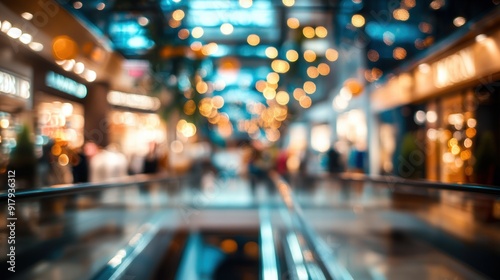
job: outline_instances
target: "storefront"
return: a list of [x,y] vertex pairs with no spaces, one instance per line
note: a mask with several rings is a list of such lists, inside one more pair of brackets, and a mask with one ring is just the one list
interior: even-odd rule
[[142,172],[142,162],[154,143],[157,155],[161,154],[163,150],[167,150],[166,143],[167,129],[165,123],[156,112],[160,106],[160,102],[158,98],[144,95],[120,92],[121,91],[110,91],[107,96],[107,99],[112,108],[108,115],[109,131],[109,140],[110,144],[115,145],[129,160],[131,173],[138,173]]
[[[16,160],[13,151],[18,144],[23,145],[25,143],[18,143],[25,140],[30,141],[29,135],[24,135],[28,137],[19,138],[23,126],[28,127],[27,133],[31,127],[28,115],[32,105],[31,79],[26,76],[15,73],[11,71],[0,68],[0,174],[4,174],[9,166]],[[27,145],[33,145],[29,141]]]
[[41,175],[41,185],[52,185],[73,182],[72,166],[78,164],[80,160],[79,154],[84,142],[84,126],[85,120],[84,115],[85,111],[84,100],[88,92],[88,86],[54,70],[41,70],[36,72],[35,79],[35,105],[34,103],[36,126],[36,134],[42,145],[42,155],[39,162],[39,172],[45,172],[45,175]]
[[[385,144],[392,136],[398,139],[397,143],[406,142],[396,131],[406,131],[415,141],[407,141],[406,146],[394,149],[396,155],[385,156],[380,164],[383,171],[389,171],[384,168],[390,157],[402,173],[417,170],[421,164],[425,166],[421,176],[427,179],[445,182],[466,182],[492,184],[499,184],[498,169],[495,163],[499,156],[498,146],[500,138],[500,101],[499,97],[500,61],[500,31],[494,31],[490,33],[477,34],[471,39],[449,49],[434,57],[426,59],[409,71],[392,78],[387,84],[373,92],[371,98],[381,122],[379,127],[380,147],[384,154],[388,149]],[[404,115],[404,124],[398,126],[395,121],[384,121],[391,110],[397,110],[399,115]],[[398,173],[395,167],[392,171]]]

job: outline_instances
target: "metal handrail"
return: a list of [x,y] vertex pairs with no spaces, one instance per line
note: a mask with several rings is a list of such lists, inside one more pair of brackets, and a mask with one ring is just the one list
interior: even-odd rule
[[321,244],[317,241],[318,237],[306,220],[300,206],[297,202],[290,186],[277,172],[272,171],[268,174],[274,183],[286,206],[297,222],[301,232],[306,241],[311,252],[315,257],[320,268],[323,272],[326,279],[351,280],[353,279],[349,272],[340,264],[330,252],[324,248],[324,244]]
[[[136,184],[144,184],[154,182],[162,182],[166,181],[175,182],[187,178],[186,176],[181,176],[166,174],[159,174],[151,175],[140,174],[111,179],[103,182],[70,184],[58,185],[36,189],[29,189],[16,191],[15,194],[16,202],[25,199],[33,199],[44,198],[63,195],[77,194],[81,193],[99,191],[106,189],[116,188]],[[8,196],[8,192],[0,194],[0,203],[6,203]]]
[[330,174],[322,176],[322,178],[339,179],[345,181],[354,181],[358,182],[363,181],[370,181],[368,182],[387,184],[396,187],[400,185],[430,188],[430,189],[447,190],[475,193],[487,194],[500,196],[500,186],[463,183],[447,183],[436,181],[413,179],[409,179],[401,177],[389,175],[370,175],[355,173],[340,173],[336,174]]

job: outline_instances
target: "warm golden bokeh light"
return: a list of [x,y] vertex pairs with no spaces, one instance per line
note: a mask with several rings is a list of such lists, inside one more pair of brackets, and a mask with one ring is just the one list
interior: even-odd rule
[[315,28],[315,33],[317,37],[321,38],[325,38],[328,34],[328,33],[327,29],[323,26],[319,26]]
[[203,28],[201,27],[196,27],[192,29],[191,34],[193,38],[201,38],[203,36],[204,32]]
[[188,100],[184,105],[183,109],[185,114],[188,115],[193,115],[196,110],[196,103],[192,100]]
[[327,59],[328,60],[333,62],[337,60],[339,55],[337,50],[333,49],[329,48],[331,49],[327,49],[325,55]]
[[304,92],[306,92],[308,94],[312,94],[316,92],[316,84],[314,82],[310,81],[306,81],[303,85]]
[[351,21],[352,25],[356,27],[360,27],[364,26],[365,22],[365,18],[362,15],[356,14],[352,16]]
[[295,0],[282,0],[282,2],[285,6],[290,7],[291,7],[295,4]]
[[325,76],[327,76],[330,72],[330,66],[328,64],[324,63],[320,63],[317,68],[320,75]]
[[286,53],[286,57],[290,62],[294,62],[298,60],[299,56],[297,51],[293,50],[288,50]]
[[309,39],[314,37],[315,35],[315,31],[313,27],[307,26],[303,28],[303,34],[306,38],[310,38]]
[[401,60],[405,58],[407,54],[406,50],[404,48],[398,47],[393,50],[393,55],[394,59],[399,60]]
[[281,105],[285,105],[288,104],[290,98],[288,93],[284,91],[279,91],[276,95],[276,102]]
[[307,74],[310,78],[314,78],[313,79],[318,77],[319,75],[318,69],[314,66],[309,66],[307,69]]
[[257,90],[257,91],[262,92],[263,92],[263,91],[266,87],[267,86],[267,82],[262,80],[258,80],[260,81],[257,81],[255,86]]
[[247,41],[249,45],[254,46],[258,45],[260,42],[260,37],[258,35],[254,34],[250,34],[247,38]]
[[169,22],[169,26],[172,28],[177,28],[181,25],[181,21],[176,20],[174,19],[170,19]]
[[266,87],[263,92],[263,96],[268,100],[274,99],[276,95],[276,93],[275,89],[268,87]]
[[185,16],[185,14],[183,10],[177,9],[179,10],[175,10],[172,14],[172,18],[177,21],[181,21]]
[[272,64],[271,62],[271,67],[273,70],[274,71],[278,73],[285,73],[289,71],[290,66],[288,62],[283,60],[273,60]]
[[224,105],[224,100],[221,95],[220,97],[218,94],[218,96],[214,96],[211,100],[212,106],[217,109],[219,109],[223,107]]
[[296,29],[300,27],[300,23],[298,19],[296,18],[289,18],[288,20],[287,18],[287,23],[288,27],[292,29]]
[[196,90],[201,94],[205,94],[208,90],[208,84],[205,82],[201,81],[196,84]]
[[300,98],[306,95],[306,94],[302,88],[297,88],[293,91],[293,95],[294,99],[299,100],[300,100]]
[[225,23],[221,25],[220,30],[222,34],[226,35],[230,35],[234,30],[234,28],[232,24],[228,23]]
[[273,59],[277,57],[278,55],[278,50],[274,47],[267,47],[265,51],[266,56],[271,59]]
[[266,78],[268,83],[275,84],[277,84],[279,81],[280,77],[278,73],[272,72],[268,74]]
[[304,59],[308,62],[312,62],[316,60],[316,53],[314,51],[310,50],[306,50],[304,53]]
[[185,29],[181,29],[180,31],[179,29],[178,36],[179,38],[183,40],[187,39],[188,38],[190,34],[189,30]]
[[203,45],[200,43],[202,42],[196,41],[192,43],[191,42],[190,48],[194,51],[198,51],[202,50]]
[[210,55],[216,53],[218,49],[218,45],[214,42],[212,42],[208,44],[203,46],[202,49],[202,53],[205,55]]
[[238,245],[237,244],[234,240],[230,239],[225,239],[227,240],[222,241],[220,246],[222,251],[226,253],[227,254],[234,253],[238,249]]
[[251,0],[239,0],[239,5],[243,8],[249,8],[253,5],[253,1]]
[[405,21],[409,19],[410,15],[408,11],[408,10],[399,8],[401,9],[395,9],[393,12],[393,17],[397,20],[401,21]]
[[308,96],[302,96],[299,101],[300,106],[304,108],[308,108],[312,105],[312,101],[310,97]]

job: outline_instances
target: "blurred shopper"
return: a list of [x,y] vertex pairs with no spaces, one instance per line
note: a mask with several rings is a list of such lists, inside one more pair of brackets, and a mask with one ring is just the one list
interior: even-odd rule
[[73,183],[84,183],[89,181],[89,164],[86,156],[83,150],[83,148],[78,148],[80,149],[76,149],[73,155],[72,160],[72,162]]
[[333,145],[332,145],[328,151],[327,152],[327,168],[329,173],[339,173],[343,171],[343,168],[342,168],[340,155]]
[[153,141],[149,143],[149,149],[147,154],[145,158],[144,159],[143,169],[143,173],[148,174],[153,174],[158,172],[159,162],[157,154],[157,146],[156,142]]
[[276,171],[284,178],[288,180],[288,171],[287,164],[288,156],[289,154],[287,150],[284,149],[279,152],[279,153],[276,160]]
[[249,165],[249,174],[252,192],[255,196],[256,190],[258,184],[264,184],[268,191],[273,192],[273,185],[268,173],[274,166],[275,163],[271,149],[264,149],[260,150],[256,148],[254,148],[253,156],[250,160]]
[[126,157],[118,151],[117,147],[113,145],[109,145],[106,149],[101,149],[91,158],[89,166],[90,166],[89,181],[92,182],[99,182],[114,178],[126,176],[128,172],[128,165]]

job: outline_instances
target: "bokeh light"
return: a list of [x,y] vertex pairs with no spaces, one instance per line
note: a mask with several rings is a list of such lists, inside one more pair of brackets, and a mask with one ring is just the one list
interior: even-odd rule
[[292,29],[296,29],[300,27],[300,23],[298,19],[296,18],[289,18],[288,20],[287,18],[287,23],[288,27]]
[[352,25],[359,28],[360,27],[364,26],[365,22],[365,18],[362,15],[356,14],[352,16],[351,21]]
[[333,62],[337,60],[339,55],[337,50],[330,48],[331,49],[327,49],[325,55],[327,59],[328,60]]

